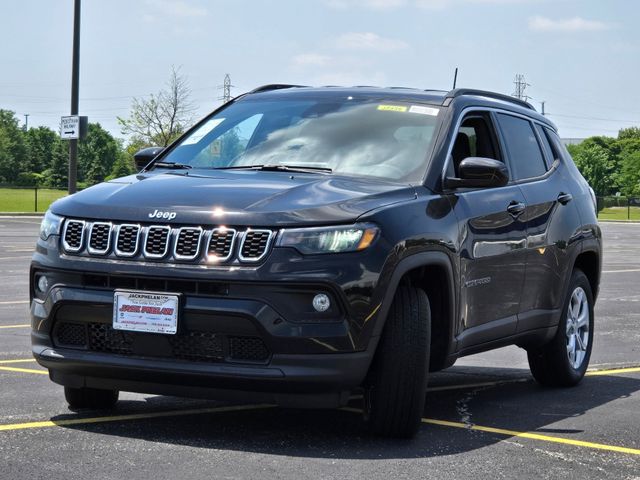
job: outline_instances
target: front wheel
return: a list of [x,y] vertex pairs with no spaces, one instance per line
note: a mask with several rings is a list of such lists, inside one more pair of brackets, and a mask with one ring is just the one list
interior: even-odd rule
[[396,293],[369,373],[365,385],[364,403],[365,417],[373,433],[384,436],[402,438],[410,438],[418,431],[423,413],[429,364],[430,328],[430,308],[427,295],[423,290],[408,286],[401,286]]
[[587,278],[581,270],[575,269],[572,274],[568,291],[563,308],[559,325],[555,336],[548,344],[540,348],[528,350],[528,359],[531,371],[534,377],[540,384],[548,386],[573,386],[579,383],[584,376],[588,366],[591,354],[593,343],[594,316],[593,311],[594,305],[591,287]]

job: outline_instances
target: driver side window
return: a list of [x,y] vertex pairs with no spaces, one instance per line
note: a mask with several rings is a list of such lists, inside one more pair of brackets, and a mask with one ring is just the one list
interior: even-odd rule
[[479,112],[473,112],[465,117],[458,131],[451,151],[452,163],[452,167],[457,178],[459,175],[459,166],[461,161],[469,157],[483,157],[503,161],[500,155],[495,132],[492,122],[488,114]]

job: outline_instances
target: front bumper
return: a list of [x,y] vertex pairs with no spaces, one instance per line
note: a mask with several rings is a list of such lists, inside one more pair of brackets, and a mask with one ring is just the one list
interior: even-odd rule
[[38,363],[49,369],[51,379],[56,383],[75,388],[86,387],[130,391],[134,392],[248,402],[272,403],[284,406],[316,408],[325,407],[333,408],[344,405],[348,399],[349,392],[360,384],[369,366],[371,353],[367,351],[347,354],[309,355],[274,355],[268,366],[211,364],[191,362],[174,362],[161,359],[135,358],[38,346],[34,344],[33,353]]
[[[324,323],[297,323],[288,321],[271,305],[259,299],[260,295],[249,298],[230,298],[219,293],[207,296],[182,294],[178,335],[128,333],[131,342],[114,343],[114,339],[102,337],[98,343],[93,343],[92,331],[108,329],[118,335],[123,333],[111,329],[113,305],[113,289],[58,283],[50,289],[45,298],[34,298],[31,303],[32,335],[32,351],[38,363],[49,369],[51,379],[58,384],[73,387],[88,387],[148,393],[210,398],[226,400],[276,403],[285,406],[310,407],[335,407],[345,403],[349,393],[362,383],[371,362],[373,349],[357,350],[351,341],[349,321],[343,316]],[[231,346],[233,339],[254,339],[263,343],[266,354],[250,356],[235,353]],[[65,340],[61,338],[60,325],[74,325],[86,336],[80,340]],[[78,277],[76,272],[56,271],[35,265],[32,276],[47,272],[49,276],[65,279]],[[208,343],[203,345],[200,335],[209,334],[214,341],[221,338],[219,358]],[[203,346],[208,353],[184,351],[189,348],[196,349]],[[195,343],[185,343],[195,331]],[[268,292],[272,292],[272,286],[266,286]],[[180,340],[178,348],[173,340]],[[282,284],[278,289],[287,291]],[[301,293],[294,289],[292,295]],[[257,283],[252,289],[259,290]]]

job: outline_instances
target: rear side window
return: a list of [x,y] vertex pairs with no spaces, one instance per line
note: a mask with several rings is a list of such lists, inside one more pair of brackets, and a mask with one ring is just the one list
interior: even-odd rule
[[541,149],[531,123],[527,120],[509,115],[503,114],[497,114],[499,124],[503,134],[505,144],[511,163],[513,176],[514,180],[519,180],[537,177],[543,175],[547,169]]
[[557,157],[553,151],[548,138],[544,130],[545,130],[541,125],[537,124],[535,126],[538,132],[541,143],[546,156],[549,167],[554,162]]

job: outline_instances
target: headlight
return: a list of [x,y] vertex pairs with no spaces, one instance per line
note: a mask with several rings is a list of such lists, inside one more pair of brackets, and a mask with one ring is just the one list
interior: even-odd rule
[[361,251],[370,246],[377,237],[379,230],[376,226],[369,224],[357,224],[349,226],[323,227],[317,228],[284,229],[279,238],[277,245],[283,247],[292,247],[304,254],[316,254]]
[[49,211],[47,211],[41,223],[40,230],[40,239],[46,240],[52,235],[59,235],[62,221],[62,217],[57,216]]

